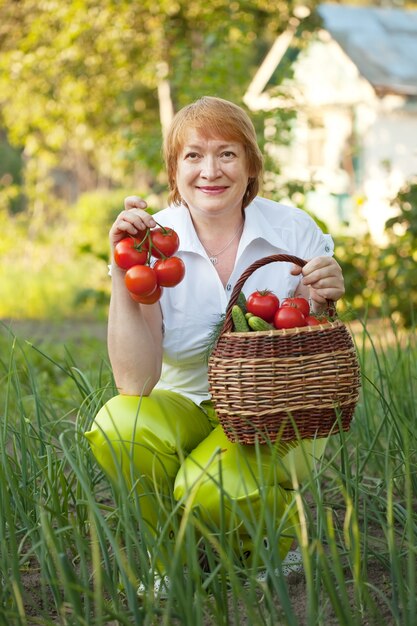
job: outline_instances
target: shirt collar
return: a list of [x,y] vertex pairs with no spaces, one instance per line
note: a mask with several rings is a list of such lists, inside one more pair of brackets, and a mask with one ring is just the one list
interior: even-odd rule
[[[285,225],[277,225],[278,220],[274,219],[274,226],[269,222],[265,215],[260,202],[256,198],[245,208],[245,224],[241,239],[240,246],[242,250],[252,242],[258,239],[263,239],[275,247],[284,251],[290,251],[284,237]],[[197,236],[188,208],[183,205],[172,207],[169,210],[175,212],[175,223],[174,227],[179,236],[180,242],[180,251],[195,252],[201,253],[203,249],[202,245]],[[277,217],[279,217],[279,205],[277,205]]]
[[267,218],[259,200],[256,198],[245,208],[245,227],[242,236],[241,243],[242,249],[257,239],[263,239],[275,247],[284,251],[289,251],[288,243],[284,237],[285,225],[280,226],[280,212],[278,203],[276,207],[277,214],[274,218],[274,222],[272,225]]
[[203,250],[202,244],[198,238],[188,208],[182,205],[173,208],[176,213],[176,224],[175,228],[180,240],[180,245],[179,250],[189,252],[197,252],[201,253]]

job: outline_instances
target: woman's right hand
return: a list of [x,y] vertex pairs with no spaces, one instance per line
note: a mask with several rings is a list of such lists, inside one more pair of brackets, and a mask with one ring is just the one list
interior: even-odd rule
[[147,203],[142,199],[137,196],[130,196],[125,198],[124,203],[125,209],[118,215],[109,232],[109,238],[112,249],[120,240],[129,235],[136,236],[141,231],[146,230],[146,228],[154,228],[156,225],[154,218],[146,211]]
[[[116,266],[112,254],[111,265],[112,284],[108,323],[108,351],[115,381],[120,393],[126,395],[148,395],[159,380],[162,364],[162,314],[159,303],[152,305],[139,305],[129,295],[124,281],[125,271]],[[112,252],[119,241],[129,235],[136,236],[139,232],[156,226],[155,219],[146,211],[147,203],[137,196],[128,196],[124,202],[125,208],[116,218],[110,230],[109,235]]]

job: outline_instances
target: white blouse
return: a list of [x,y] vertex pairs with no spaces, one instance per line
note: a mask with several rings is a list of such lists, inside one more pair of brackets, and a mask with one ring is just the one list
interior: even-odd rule
[[[204,248],[197,237],[188,209],[183,206],[166,208],[155,215],[156,221],[164,226],[172,227],[179,235],[180,247],[177,253],[185,263],[186,271],[183,281],[174,288],[165,288],[160,302],[163,316],[164,330],[162,375],[156,387],[177,392],[189,398],[198,404],[209,399],[205,354],[212,329],[224,312],[235,284],[247,267],[260,258],[274,254],[291,254],[307,260],[317,256],[333,255],[334,245],[331,237],[322,233],[314,221],[305,211],[258,197],[245,209],[245,222],[233,271],[225,288],[222,283]],[[242,290],[247,296],[255,290],[270,289],[281,299],[293,296],[301,277],[290,275],[292,264],[277,261],[261,267],[247,279]]]

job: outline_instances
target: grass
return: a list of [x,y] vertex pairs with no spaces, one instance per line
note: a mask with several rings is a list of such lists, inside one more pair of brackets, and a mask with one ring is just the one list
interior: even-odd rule
[[[101,404],[115,393],[103,339],[85,337],[60,342],[39,337],[31,343],[5,326],[0,329],[1,416],[0,431],[0,626],[16,626],[61,624],[71,626],[160,625],[213,626],[246,624],[251,626],[282,625],[287,626],[333,624],[352,626],[381,623],[414,626],[417,606],[417,410],[415,401],[417,374],[417,348],[413,332],[402,336],[394,326],[382,334],[370,332],[370,323],[355,333],[363,376],[361,397],[350,432],[332,436],[323,459],[305,484],[296,486],[296,506],[302,523],[298,539],[304,562],[304,573],[285,578],[275,576],[270,584],[259,585],[231,551],[231,529],[226,522],[208,528],[197,516],[177,515],[180,505],[160,498],[161,533],[156,539],[149,535],[141,522],[140,501],[121,482],[112,489],[93,460],[83,435]],[[164,561],[173,582],[168,599],[162,603],[150,593],[138,600],[138,582],[148,580],[147,550],[155,561]],[[252,530],[258,563],[270,571],[280,567],[279,557],[264,547],[257,518],[247,510],[237,511]],[[270,545],[274,545],[279,533],[267,508],[263,507]],[[203,546],[211,572],[202,572],[198,556]],[[176,535],[168,556],[164,550],[173,527]],[[184,578],[181,555],[187,553],[188,576]]]

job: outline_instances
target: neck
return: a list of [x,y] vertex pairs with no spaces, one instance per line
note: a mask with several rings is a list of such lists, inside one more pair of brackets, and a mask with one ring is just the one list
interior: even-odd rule
[[[244,222],[242,219],[230,237],[230,231],[223,230],[221,237],[217,237],[212,244],[208,239],[200,237],[200,240],[213,265],[217,265],[222,258],[226,258],[231,252],[235,256],[237,248],[239,244],[240,237],[242,233]],[[227,232],[227,240],[225,235]]]
[[244,223],[244,214],[240,214],[226,221],[216,217],[205,221],[192,220],[198,237],[203,244],[205,243],[215,245],[219,242],[220,246],[218,244],[217,247],[221,247],[221,243],[224,242],[234,234]]

